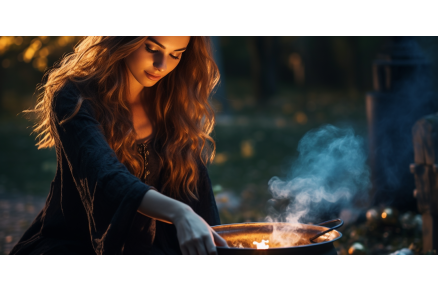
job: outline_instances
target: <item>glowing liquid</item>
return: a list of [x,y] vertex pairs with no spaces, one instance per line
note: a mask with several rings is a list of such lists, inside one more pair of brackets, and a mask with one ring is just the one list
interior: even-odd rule
[[265,243],[269,243],[269,240],[263,240],[259,243],[256,241],[253,242],[253,244],[257,246],[257,249],[268,249],[269,247],[270,246],[265,244]]

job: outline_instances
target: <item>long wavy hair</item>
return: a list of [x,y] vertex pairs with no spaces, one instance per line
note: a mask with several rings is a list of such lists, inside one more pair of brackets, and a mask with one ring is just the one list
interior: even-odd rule
[[[209,135],[214,127],[214,112],[208,101],[209,97],[219,80],[219,71],[212,57],[210,37],[194,37],[190,38],[188,46],[176,68],[159,81],[152,87],[146,89],[148,97],[147,106],[154,129],[154,141],[160,143],[159,155],[166,179],[162,189],[171,197],[180,199],[184,197],[198,199],[197,186],[199,175],[199,162],[205,165],[213,160],[215,152],[215,142]],[[65,123],[76,115],[85,99],[90,100],[107,141],[116,154],[119,161],[125,165],[131,173],[141,178],[144,170],[143,159],[136,149],[136,135],[126,97],[129,89],[128,69],[123,60],[143,44],[148,37],[85,37],[74,47],[74,52],[65,56],[44,74],[43,83],[38,86],[40,93],[35,108],[23,112],[28,113],[35,113],[37,118],[33,131],[37,133],[38,149],[53,147],[57,136],[53,108],[53,99],[57,92],[69,81],[74,83],[81,93],[74,112],[60,123]]]

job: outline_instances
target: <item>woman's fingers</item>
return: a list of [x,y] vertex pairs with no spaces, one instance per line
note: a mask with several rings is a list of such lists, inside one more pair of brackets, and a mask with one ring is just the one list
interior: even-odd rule
[[196,247],[199,255],[206,255],[208,254],[205,247],[204,240],[200,239],[202,240],[196,241]]
[[207,236],[209,237],[205,237],[204,241],[206,252],[206,254],[211,255],[216,255],[217,253],[216,247],[215,246],[213,242],[213,240],[211,236]]
[[204,236],[204,237],[197,239],[192,240],[192,241],[182,245],[180,247],[183,254],[198,255],[218,254],[217,253],[216,248],[214,244],[211,236]]
[[188,254],[191,255],[196,255],[198,254],[197,250],[194,245],[190,244],[189,244],[187,245],[186,246],[187,251],[188,249]]
[[227,242],[220,236],[211,228],[210,229],[213,235],[214,241],[216,245],[217,246],[221,246],[228,247]]
[[186,254],[195,255],[206,255],[207,253],[204,242],[201,238],[196,238],[198,239],[194,239],[191,241],[182,246],[181,245],[181,250],[185,249],[189,252]]

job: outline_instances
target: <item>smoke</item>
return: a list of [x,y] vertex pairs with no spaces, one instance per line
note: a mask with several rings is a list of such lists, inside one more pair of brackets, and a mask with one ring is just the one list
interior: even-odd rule
[[290,172],[290,176],[283,180],[274,176],[269,182],[269,188],[273,198],[270,202],[269,215],[265,220],[272,222],[306,223],[310,221],[334,218],[322,218],[341,207],[351,203],[354,199],[367,193],[370,187],[370,172],[366,162],[367,157],[363,138],[355,134],[352,128],[340,128],[330,125],[326,125],[314,130],[308,131],[298,144],[299,157],[293,162]]

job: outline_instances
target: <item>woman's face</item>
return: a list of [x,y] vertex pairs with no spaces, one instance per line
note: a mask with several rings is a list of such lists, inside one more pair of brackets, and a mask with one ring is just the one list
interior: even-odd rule
[[150,87],[156,84],[161,79],[173,70],[179,63],[183,53],[188,45],[190,38],[189,36],[150,36],[138,49],[125,58],[125,62],[130,72],[137,82],[146,87]]

